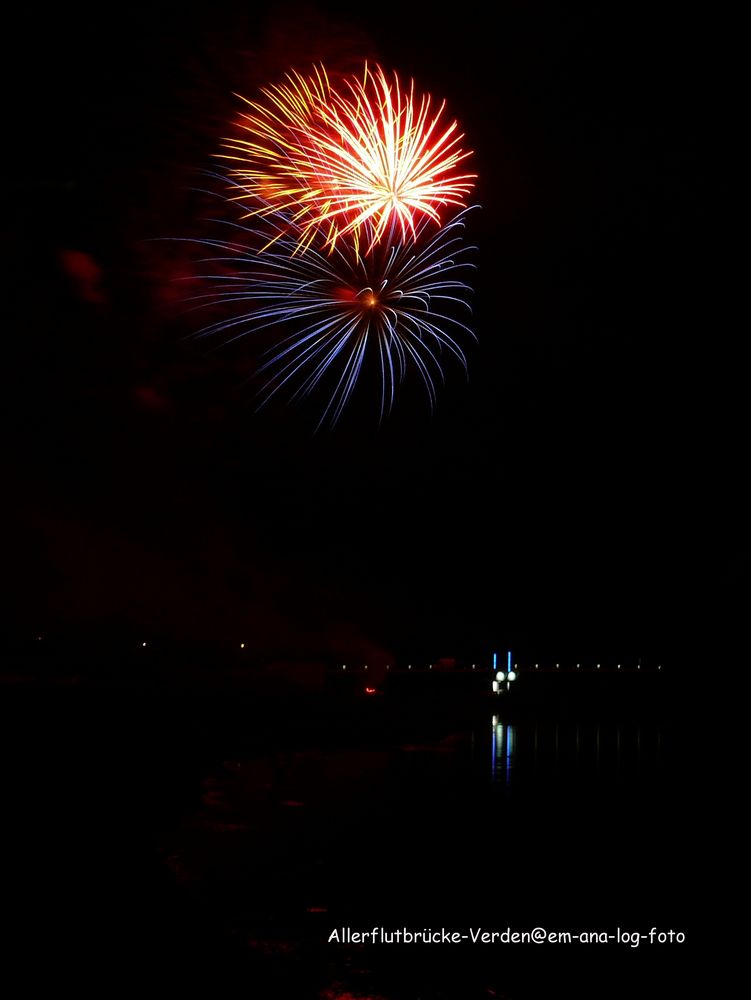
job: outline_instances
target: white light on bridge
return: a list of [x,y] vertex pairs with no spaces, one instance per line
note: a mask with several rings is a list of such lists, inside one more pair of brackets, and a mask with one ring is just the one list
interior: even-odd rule
[[508,675],[508,679],[510,682],[515,680],[516,678],[516,673],[515,671],[511,671]]

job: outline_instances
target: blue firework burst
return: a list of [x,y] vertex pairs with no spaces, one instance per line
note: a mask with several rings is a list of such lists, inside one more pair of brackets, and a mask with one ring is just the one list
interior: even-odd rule
[[464,243],[467,209],[437,230],[425,224],[407,244],[395,233],[365,254],[342,242],[335,247],[314,241],[301,254],[299,226],[290,214],[278,213],[253,218],[252,224],[216,218],[226,230],[228,238],[196,241],[213,252],[201,262],[212,266],[197,276],[208,285],[206,292],[192,298],[193,305],[219,307],[221,318],[197,331],[197,337],[217,339],[224,344],[264,332],[267,345],[258,365],[258,410],[281,393],[294,403],[319,392],[324,398],[319,424],[336,424],[362,379],[363,371],[374,365],[379,375],[380,419],[392,410],[400,387],[411,370],[426,391],[431,411],[437,403],[437,385],[444,380],[444,362],[451,358],[467,372],[467,358],[463,344],[476,338],[471,326],[470,286],[464,278],[475,265],[468,259],[475,248]]

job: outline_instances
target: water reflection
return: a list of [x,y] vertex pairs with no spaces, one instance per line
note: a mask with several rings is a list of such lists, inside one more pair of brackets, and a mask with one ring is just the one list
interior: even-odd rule
[[635,774],[661,766],[664,755],[664,735],[660,727],[653,724],[612,722],[603,723],[597,722],[579,723],[548,720],[512,723],[497,715],[493,715],[491,721],[490,758],[492,782],[510,786],[514,772],[518,781],[533,774],[557,777],[589,774],[595,776]]
[[[656,829],[667,844],[685,835],[684,809],[674,779],[677,752],[675,731],[653,720],[508,716],[483,708],[469,722],[436,730],[428,713],[422,725],[376,742],[354,738],[346,744],[300,739],[215,765],[204,778],[201,798],[165,838],[165,856],[179,893],[187,899],[208,899],[225,939],[238,943],[255,976],[273,979],[284,967],[299,971],[299,977],[318,976],[319,993],[291,992],[299,1000],[389,1000],[422,995],[440,1000],[494,996],[477,968],[478,981],[453,990],[437,984],[431,993],[391,993],[387,964],[395,952],[385,950],[362,953],[320,948],[331,928],[345,925],[430,926],[430,920],[473,926],[495,918],[497,898],[502,898],[504,919],[522,922],[558,921],[563,927],[596,919],[640,918],[652,890]],[[686,876],[677,856],[660,854],[660,890],[666,900],[679,899]],[[513,830],[514,864],[490,867],[479,840],[487,835],[504,844]]]
[[491,772],[493,781],[502,781],[507,787],[510,783],[512,762],[516,737],[515,726],[511,724],[504,724],[496,714],[492,718],[491,755]]

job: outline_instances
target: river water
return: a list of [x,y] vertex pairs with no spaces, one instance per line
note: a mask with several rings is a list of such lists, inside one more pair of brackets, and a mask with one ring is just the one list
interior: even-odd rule
[[33,970],[44,957],[61,975],[91,980],[92,992],[117,984],[160,984],[172,994],[195,987],[214,995],[309,1000],[470,1000],[481,998],[679,996],[703,973],[700,934],[709,879],[706,858],[709,804],[701,764],[707,753],[707,730],[681,708],[669,713],[507,713],[500,702],[434,712],[427,705],[396,714],[375,700],[342,718],[342,706],[265,710],[217,700],[98,696],[30,703],[11,713],[16,734],[10,792],[16,830],[14,949]]

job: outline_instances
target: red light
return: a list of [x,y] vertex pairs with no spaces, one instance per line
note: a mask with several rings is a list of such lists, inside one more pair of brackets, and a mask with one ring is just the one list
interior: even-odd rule
[[376,688],[370,687],[366,687],[365,689],[365,693],[371,695],[376,693]]

